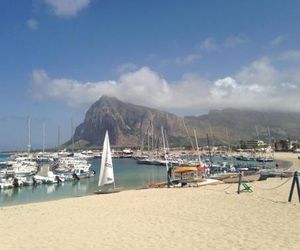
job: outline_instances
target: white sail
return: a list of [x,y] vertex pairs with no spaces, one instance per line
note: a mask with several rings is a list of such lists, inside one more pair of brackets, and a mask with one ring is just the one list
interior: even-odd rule
[[114,176],[113,169],[112,156],[110,146],[108,131],[106,131],[103,145],[103,149],[101,162],[101,166],[98,184],[98,186],[101,186],[109,184],[114,183]]

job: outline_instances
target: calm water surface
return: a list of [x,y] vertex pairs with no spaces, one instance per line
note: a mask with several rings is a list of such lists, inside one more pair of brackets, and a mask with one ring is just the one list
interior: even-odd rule
[[[90,161],[92,168],[96,171],[96,175],[94,177],[87,179],[82,179],[76,182],[66,182],[61,184],[47,185],[39,185],[35,187],[24,187],[5,190],[0,190],[0,206],[8,206],[20,204],[38,202],[61,199],[71,197],[76,197],[90,195],[94,193],[98,189],[97,184],[99,175],[100,161],[98,158]],[[134,159],[113,159],[116,187],[120,187],[126,189],[135,189],[143,187],[148,184],[166,181],[166,168],[161,166],[142,165],[138,165]],[[263,163],[251,162],[239,162],[241,165],[246,167],[252,165],[260,165]],[[0,161],[10,156],[8,155],[0,155]],[[281,165],[286,165],[287,163],[281,161]],[[274,163],[269,163],[266,165],[275,165],[275,161]],[[214,159],[217,161],[222,159]]]
[[[0,190],[0,206],[8,206],[26,203],[54,200],[71,197],[76,197],[90,195],[98,189],[97,183],[99,175],[100,162],[99,158],[91,161],[92,167],[96,172],[96,176],[86,179],[82,179],[76,182],[66,182],[61,184],[47,185],[39,185],[35,187],[24,187],[4,190]],[[134,189],[143,187],[148,184],[155,182],[161,182],[166,180],[166,167],[145,165],[138,165],[134,159],[113,159],[116,187],[121,187],[125,189]]]

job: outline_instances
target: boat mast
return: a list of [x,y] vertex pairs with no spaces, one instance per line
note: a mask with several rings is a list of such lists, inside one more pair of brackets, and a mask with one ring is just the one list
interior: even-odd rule
[[258,128],[255,124],[255,128],[257,137],[258,142],[260,140]]
[[193,142],[190,136],[187,128],[185,123],[184,119],[182,119],[185,130],[187,134],[189,140],[191,144],[193,150],[195,150],[193,143]]
[[[257,139],[258,143],[260,140],[259,133],[257,125],[255,125],[255,127]],[[255,156],[256,154],[256,150],[254,146]],[[258,155],[263,158],[263,155],[261,154]]]
[[57,149],[59,152],[60,144],[60,126],[58,126],[58,136],[57,134],[58,138],[57,136],[58,142]]
[[165,139],[164,133],[163,126],[161,126],[162,139],[164,152],[164,156],[166,163],[167,179],[167,183],[168,187],[170,187],[170,183],[169,170],[167,156],[166,148]]
[[164,132],[166,147],[166,152],[170,151],[170,149],[168,139],[166,135],[166,129]]
[[29,154],[31,150],[31,120],[29,116],[28,121],[28,143],[27,148]]
[[274,160],[274,153],[272,145],[272,139],[269,126],[267,128],[268,130],[269,144],[271,148],[272,159],[273,158]]
[[147,149],[149,155],[150,147],[150,136],[149,129],[147,129]]
[[74,155],[74,131],[73,120],[71,117],[71,129],[72,143],[72,152]]
[[209,165],[210,171],[212,174],[212,158],[210,145],[208,133],[207,135],[207,145],[209,152],[210,166]]
[[196,131],[194,128],[194,134],[196,145],[196,146],[198,157],[199,164],[201,164],[201,158],[199,148],[197,138]]
[[[107,150],[107,154],[109,152],[110,161],[112,169],[113,169],[113,165],[112,158],[111,148],[109,139],[108,130],[106,131],[107,135],[107,147],[106,145],[108,152]],[[115,179],[114,177],[114,173],[113,175],[113,188],[116,189]],[[108,158],[106,158],[106,161],[108,161]]]
[[226,128],[226,134],[227,138],[228,148],[229,153],[231,153],[231,147],[230,142],[229,135],[227,127]]
[[153,124],[151,121],[152,133],[151,131],[152,135],[152,147],[151,147],[153,152],[154,148],[154,129]]
[[44,154],[45,151],[45,123],[43,123],[43,147],[42,150]]
[[214,135],[212,130],[212,126],[211,125],[209,126],[211,138],[212,150],[213,155],[214,153],[215,143],[214,139]]

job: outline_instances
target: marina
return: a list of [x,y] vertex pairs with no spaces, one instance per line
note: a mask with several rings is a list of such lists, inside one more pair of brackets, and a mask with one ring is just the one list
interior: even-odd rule
[[[98,183],[98,177],[92,176],[93,177],[80,179],[79,181],[74,180],[70,181],[65,181],[64,183],[54,184],[48,184],[32,186],[26,186],[15,188],[0,190],[0,206],[16,205],[17,204],[37,202],[46,201],[79,196],[91,195],[97,189]],[[122,187],[126,189],[134,189],[146,186],[152,182],[161,182],[165,180],[165,169],[158,167],[142,167],[136,164],[134,159],[130,159],[117,158],[113,159],[115,170],[115,178],[117,183]],[[90,161],[92,169],[99,175],[100,159],[94,159]]]
[[[61,153],[61,157],[57,159],[53,162],[48,159],[39,163],[39,170],[37,174],[24,177],[17,177],[21,180],[23,178],[32,179],[39,182],[40,184],[29,183],[28,185],[23,185],[13,186],[13,178],[11,178],[11,187],[3,187],[0,191],[0,206],[9,206],[18,204],[38,202],[83,196],[92,195],[97,189],[98,184],[101,158],[95,156],[84,159],[80,158],[81,154],[77,153],[77,157],[73,156],[67,157]],[[160,183],[166,183],[167,177],[166,166],[159,164],[150,165],[139,163],[136,158],[126,158],[114,157],[113,161],[115,177],[114,177],[118,187],[127,190],[155,187]],[[194,183],[197,177],[200,182],[205,175],[205,167],[200,169],[192,166],[187,169],[183,170],[188,163],[196,162],[197,155],[193,154],[181,155],[180,161],[187,163],[179,168],[178,164],[172,165],[171,161],[168,165],[176,170],[171,177],[173,185],[178,186],[179,183]],[[230,166],[229,161],[236,167],[257,169],[262,168],[266,171],[275,171],[275,162],[270,162],[262,164],[255,161],[248,161],[247,163],[234,159],[227,159],[228,164],[224,161],[224,157],[220,156],[213,157],[215,173],[210,175],[210,178],[219,179],[221,175],[224,175],[228,169],[223,169],[224,166]],[[87,172],[91,174],[87,176],[80,176],[80,171],[76,171],[73,165],[85,163],[81,169],[87,168]],[[3,163],[11,162],[12,155],[1,155],[1,172],[3,173],[5,168]],[[289,162],[278,161],[281,166],[280,173],[290,167]],[[202,157],[206,165],[210,165],[208,156],[205,153]],[[51,158],[57,154],[47,154]],[[2,176],[2,184],[6,178]],[[194,161],[189,160],[194,158]]]
[[159,1],[45,0],[10,1],[0,1],[0,104],[0,219],[1,225],[0,250],[190,250],[300,250],[300,123],[300,4],[300,0],[278,1],[237,1]]
[[[251,185],[254,192],[250,193],[243,192],[238,196],[236,192],[237,185],[227,184],[207,186],[196,188],[170,188],[131,190],[109,195],[90,195],[37,203],[21,204],[17,206],[1,207],[0,220],[6,228],[0,236],[0,241],[11,240],[7,249],[39,249],[42,244],[44,249],[53,249],[60,245],[62,250],[67,245],[69,249],[92,249],[101,242],[104,249],[132,248],[137,249],[145,248],[146,243],[148,248],[171,249],[244,249],[246,242],[251,241],[251,247],[257,249],[299,249],[298,235],[300,228],[298,223],[291,227],[290,222],[299,217],[299,207],[297,199],[293,199],[292,205],[287,202],[287,196],[291,183],[291,179],[271,178]],[[99,240],[99,232],[105,232],[107,235]],[[12,240],[18,233],[18,241]],[[201,230],[204,224],[206,230]],[[61,236],[65,234],[67,238]],[[177,236],[182,238],[177,240]]]

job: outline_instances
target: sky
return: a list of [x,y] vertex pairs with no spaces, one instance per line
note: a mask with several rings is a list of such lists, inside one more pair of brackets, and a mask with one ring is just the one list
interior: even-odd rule
[[27,119],[31,119],[32,149],[42,148],[43,123],[46,127],[46,147],[52,147],[71,138],[72,133],[71,122],[75,127],[81,123],[89,106],[103,95],[114,96],[124,101],[160,109],[180,115],[201,115],[212,109],[237,108],[272,111],[300,111],[299,89],[300,85],[300,1],[266,0],[226,0],[191,0],[187,1],[173,0],[26,0],[1,0],[0,5],[0,106],[0,150],[25,150],[28,144]]

